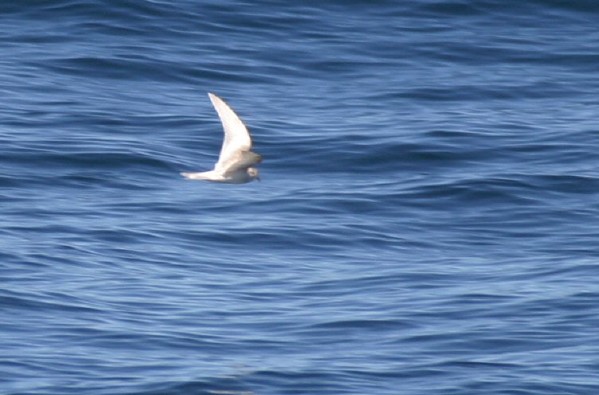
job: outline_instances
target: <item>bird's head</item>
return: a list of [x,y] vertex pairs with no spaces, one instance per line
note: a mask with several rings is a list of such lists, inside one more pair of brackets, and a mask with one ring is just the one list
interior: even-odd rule
[[249,167],[247,170],[247,172],[248,176],[252,179],[256,179],[256,180],[260,181],[259,173],[258,169],[253,167]]

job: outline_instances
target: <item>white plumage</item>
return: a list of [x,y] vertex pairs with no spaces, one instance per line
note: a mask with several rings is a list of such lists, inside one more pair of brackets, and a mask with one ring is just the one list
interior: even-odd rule
[[246,183],[259,178],[259,174],[258,169],[253,166],[261,162],[262,159],[260,155],[251,151],[252,143],[248,129],[234,111],[220,98],[212,93],[207,93],[210,99],[217,112],[222,124],[224,131],[224,138],[218,161],[215,165],[213,170],[202,172],[192,173],[186,172],[180,173],[186,178],[192,180],[202,180],[227,183]]

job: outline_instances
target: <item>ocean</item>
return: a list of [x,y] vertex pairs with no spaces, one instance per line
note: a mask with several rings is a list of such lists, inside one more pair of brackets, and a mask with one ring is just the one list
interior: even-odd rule
[[[269,0],[178,1],[26,0],[0,3],[0,395],[163,395],[300,395],[470,395],[598,394],[599,384],[599,2],[588,0],[458,0],[285,2]],[[261,182],[234,185],[184,180],[179,172],[210,170],[217,160],[224,133],[206,92],[215,92],[230,104],[251,129],[255,151],[262,155]]]

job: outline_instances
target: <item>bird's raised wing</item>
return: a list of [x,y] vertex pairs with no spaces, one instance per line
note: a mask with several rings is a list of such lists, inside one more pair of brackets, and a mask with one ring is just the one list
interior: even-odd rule
[[236,158],[240,152],[249,151],[252,145],[251,139],[248,131],[245,125],[233,110],[219,97],[212,93],[208,93],[210,99],[217,112],[222,124],[224,131],[224,138],[218,161],[215,166],[215,170],[226,171],[231,164],[236,162]]

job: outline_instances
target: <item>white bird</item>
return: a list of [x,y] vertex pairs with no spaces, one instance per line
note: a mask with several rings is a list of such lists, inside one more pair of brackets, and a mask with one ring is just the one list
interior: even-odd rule
[[224,138],[218,161],[215,165],[214,169],[209,171],[192,173],[186,172],[180,174],[189,180],[202,180],[226,183],[233,183],[237,184],[250,182],[255,179],[259,180],[259,174],[258,169],[253,166],[261,162],[262,158],[260,155],[251,151],[252,143],[248,129],[234,111],[220,98],[212,93],[207,93],[210,99],[217,112],[222,124],[224,131]]

